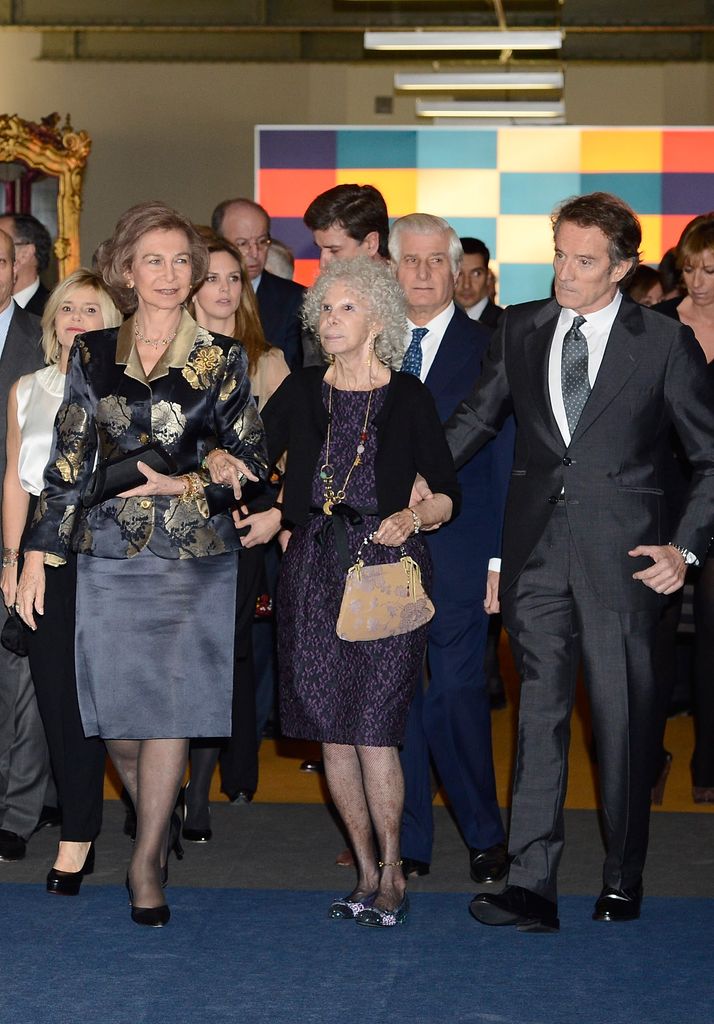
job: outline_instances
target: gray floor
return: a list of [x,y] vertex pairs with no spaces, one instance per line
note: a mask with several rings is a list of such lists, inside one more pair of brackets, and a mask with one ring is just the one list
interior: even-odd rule
[[[345,844],[328,808],[321,805],[261,804],[234,806],[220,802],[213,805],[213,840],[206,844],[184,844],[185,854],[183,861],[170,860],[171,885],[186,886],[340,891],[351,887],[352,871],[334,865],[335,857]],[[652,816],[650,851],[644,886],[648,895],[711,898],[714,893],[714,816],[693,813],[659,813]],[[570,811],[566,813],[566,848],[560,872],[561,894],[598,894],[603,851],[595,812]],[[476,888],[468,877],[467,852],[447,809],[435,807],[436,839],[430,875],[410,882],[412,891],[471,892]],[[122,831],[124,812],[119,801],[106,801],[103,833],[98,841],[95,873],[85,884],[122,884],[132,844]],[[0,863],[0,882],[42,882],[53,859],[59,834],[56,829],[46,829],[31,838],[25,860],[17,863]]]

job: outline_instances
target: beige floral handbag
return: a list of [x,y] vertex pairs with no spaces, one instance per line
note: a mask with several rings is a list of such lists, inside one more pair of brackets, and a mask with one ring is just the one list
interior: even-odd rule
[[370,541],[368,536],[360,547],[356,562],[348,569],[344,592],[336,627],[337,636],[346,641],[364,641],[380,639],[413,631],[429,622],[435,614],[434,606],[423,587],[419,565],[401,547],[401,558],[396,563],[383,563],[366,566],[361,556],[361,547]]

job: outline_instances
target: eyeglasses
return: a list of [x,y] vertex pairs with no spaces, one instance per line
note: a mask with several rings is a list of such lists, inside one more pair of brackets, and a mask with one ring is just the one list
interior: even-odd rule
[[267,250],[271,243],[271,237],[264,235],[257,238],[243,239],[235,239],[235,246],[242,252],[249,252],[253,247],[258,251],[263,251]]

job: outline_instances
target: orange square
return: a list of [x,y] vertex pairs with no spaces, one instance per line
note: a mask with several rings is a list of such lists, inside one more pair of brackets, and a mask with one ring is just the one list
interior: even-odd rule
[[680,214],[668,214],[662,216],[662,237],[661,242],[662,250],[661,255],[671,248],[676,247],[680,237],[685,227],[692,219],[692,215]]
[[714,131],[709,130],[693,131],[665,131],[663,133],[663,172],[699,173],[706,172],[714,172]]
[[294,280],[298,283],[310,288],[319,273],[319,261],[315,259],[295,259]]
[[259,172],[257,201],[267,210],[271,217],[291,217],[302,218],[305,211],[314,198],[337,183],[336,173],[334,169],[284,169],[263,169]]

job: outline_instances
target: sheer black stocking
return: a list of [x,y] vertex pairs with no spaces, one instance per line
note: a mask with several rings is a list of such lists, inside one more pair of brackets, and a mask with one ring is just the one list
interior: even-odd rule
[[107,747],[117,770],[136,808],[137,828],[133,854],[129,866],[128,876],[135,906],[149,908],[163,905],[165,901],[161,883],[161,863],[165,862],[169,824],[185,769],[188,749],[188,739],[147,739],[143,740],[107,740]]
[[216,764],[218,760],[221,748],[216,746],[190,745],[190,783],[185,792],[186,817],[184,822],[186,829],[205,830],[210,827],[209,799],[211,782]]
[[[400,902],[407,885],[399,864],[399,838],[404,795],[403,777],[396,748],[322,744],[326,779],[336,807],[348,831],[353,848],[358,872],[357,885],[352,895],[357,898],[379,890],[374,905],[381,909],[394,909]],[[380,871],[375,850],[375,834],[383,866]]]

